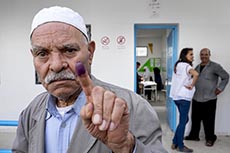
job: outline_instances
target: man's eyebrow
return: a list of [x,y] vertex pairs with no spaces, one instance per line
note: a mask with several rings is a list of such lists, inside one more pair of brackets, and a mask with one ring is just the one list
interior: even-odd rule
[[41,46],[35,45],[33,45],[31,49],[32,52],[35,52],[43,50],[47,50],[47,49]]
[[65,44],[62,46],[67,47],[76,47],[80,46],[76,43],[71,43],[69,44]]
[[[58,46],[56,46],[58,50],[72,49],[71,48],[73,49],[80,50],[80,46],[76,43],[69,43],[71,44],[66,44]],[[34,52],[45,50],[50,50],[46,48],[38,45],[33,45],[31,49],[33,53]]]
[[58,47],[58,49],[66,49],[71,48],[80,49],[80,46],[76,43],[72,43],[68,44],[65,44],[61,46]]
[[32,51],[36,51],[42,49],[42,47],[41,46],[33,45],[31,49]]

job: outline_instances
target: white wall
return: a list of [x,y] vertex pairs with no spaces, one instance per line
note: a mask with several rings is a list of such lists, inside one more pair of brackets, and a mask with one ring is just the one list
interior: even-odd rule
[[[30,101],[36,94],[44,90],[43,87],[34,84],[34,70],[29,50],[29,34],[31,21],[34,14],[41,8],[45,6],[58,5],[68,6],[79,12],[85,19],[86,23],[92,25],[92,39],[96,41],[97,47],[93,67],[93,73],[99,78],[127,88],[133,90],[134,86],[134,71],[135,67],[134,58],[134,23],[179,23],[179,49],[186,47],[193,47],[195,51],[195,65],[199,62],[198,51],[204,47],[209,47],[212,52],[212,59],[220,63],[229,72],[230,68],[229,59],[230,59],[229,48],[230,41],[229,37],[230,33],[230,8],[229,10],[230,1],[222,0],[217,1],[211,0],[197,0],[189,1],[179,0],[175,1],[169,0],[158,0],[159,4],[159,8],[153,9],[150,6],[151,0],[118,0],[114,1],[102,0],[64,0],[42,0],[38,1],[22,0],[18,1],[8,0],[0,0],[0,46],[0,100],[1,104],[0,113],[0,119],[17,119],[20,112]],[[230,89],[228,85],[225,92],[219,96],[216,123],[216,129],[217,133],[230,134],[230,123],[228,117],[230,114],[229,93]],[[125,36],[126,42],[123,46],[116,45],[116,37],[120,35]],[[103,46],[99,43],[103,36],[108,36],[111,42],[108,47]]]

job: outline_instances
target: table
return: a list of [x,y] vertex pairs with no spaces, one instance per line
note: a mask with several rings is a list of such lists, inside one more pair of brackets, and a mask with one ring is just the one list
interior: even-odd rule
[[[157,98],[157,83],[154,81],[142,81],[138,84],[140,85],[140,89],[142,90],[142,96],[145,97],[145,91],[148,90],[152,90],[150,91],[154,92],[155,96],[154,95],[154,100],[158,99]],[[150,86],[150,89],[149,87],[147,88],[145,87]]]

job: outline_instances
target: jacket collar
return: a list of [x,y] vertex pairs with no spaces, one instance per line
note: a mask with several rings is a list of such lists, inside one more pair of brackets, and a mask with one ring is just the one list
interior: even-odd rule
[[[29,132],[30,137],[29,141],[31,142],[31,146],[29,152],[38,153],[44,152],[45,148],[44,144],[45,136],[45,124],[46,112],[46,108],[48,101],[49,94],[47,94],[40,100],[42,101],[36,110],[38,110],[33,113],[32,119],[33,118],[30,125],[34,126],[31,128],[30,133]],[[89,151],[92,147],[96,141],[97,139],[90,135],[83,125],[81,118],[79,118],[77,125],[73,134],[72,139],[70,143],[69,149],[68,149],[67,153],[71,153],[76,152],[85,153],[89,152]]]

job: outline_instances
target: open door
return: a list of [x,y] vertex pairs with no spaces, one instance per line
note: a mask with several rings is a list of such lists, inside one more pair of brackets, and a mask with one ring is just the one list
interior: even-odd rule
[[[136,49],[139,45],[138,43],[137,36],[140,31],[146,31],[148,32],[143,34],[148,34],[148,35],[153,32],[151,30],[155,31],[152,33],[155,34],[159,32],[160,31],[164,31],[165,34],[164,39],[161,40],[164,41],[162,49],[162,54],[165,55],[161,60],[164,63],[161,63],[163,67],[162,68],[164,74],[165,84],[166,95],[166,99],[167,117],[169,126],[172,131],[175,131],[176,127],[176,108],[171,98],[169,98],[169,93],[171,85],[172,72],[174,65],[175,61],[177,60],[178,32],[178,25],[176,24],[162,24],[164,25],[158,24],[135,24],[134,27],[134,56],[134,85],[134,91],[138,90],[137,89],[136,78],[136,71],[137,73],[136,66],[137,59],[136,54]],[[148,65],[148,61],[144,63],[146,64],[147,63]],[[154,45],[153,43],[153,49],[155,44]]]
[[177,58],[177,49],[178,51],[177,44],[177,38],[178,32],[177,27],[173,27],[175,28],[170,29],[169,34],[167,38],[167,48],[166,52],[167,70],[166,89],[166,102],[168,123],[171,130],[175,132],[176,128],[176,107],[173,101],[169,96],[171,85],[172,75],[174,67],[174,63],[176,62]]

